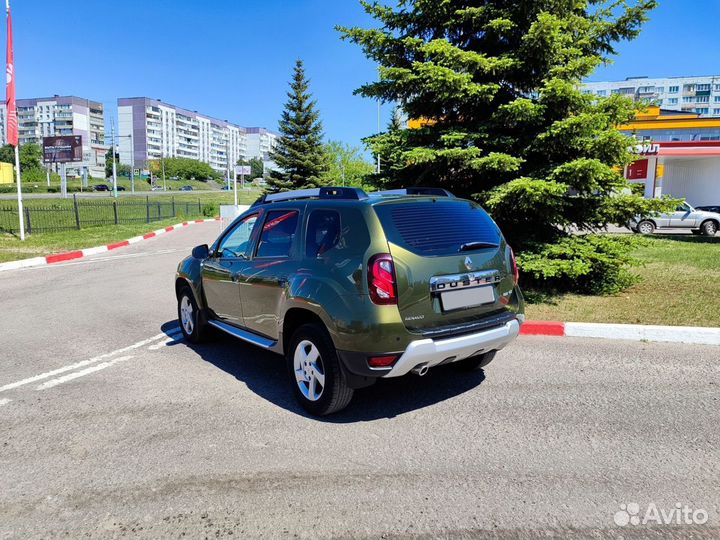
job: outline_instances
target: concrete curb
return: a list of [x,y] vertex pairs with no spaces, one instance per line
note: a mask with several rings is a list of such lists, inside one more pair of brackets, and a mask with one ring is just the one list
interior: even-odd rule
[[714,345],[720,345],[720,328],[623,324],[537,321],[526,321],[521,328],[521,335],[533,335],[575,337],[586,337],[606,339],[660,342],[669,342]]
[[162,234],[186,227],[193,224],[218,221],[220,218],[210,218],[187,221],[160,229],[116,243],[79,250],[20,260],[0,263],[0,272],[4,271],[30,267],[48,265],[81,258],[109,251],[130,245],[145,240],[153,238]]

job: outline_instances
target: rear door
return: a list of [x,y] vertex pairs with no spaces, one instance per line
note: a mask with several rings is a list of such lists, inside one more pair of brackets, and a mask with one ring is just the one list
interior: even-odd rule
[[395,267],[398,291],[398,307],[406,327],[411,330],[421,330],[475,321],[503,310],[514,284],[510,251],[497,226],[480,206],[470,201],[450,198],[416,200],[404,199],[375,205],[375,210],[383,226]]

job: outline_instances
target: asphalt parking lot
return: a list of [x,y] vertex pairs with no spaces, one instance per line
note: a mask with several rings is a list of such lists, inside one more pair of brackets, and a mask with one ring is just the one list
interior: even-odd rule
[[[209,222],[102,255],[63,264],[0,273],[2,368],[0,372],[0,538],[219,538],[238,537],[261,538],[720,538],[720,351],[717,347],[563,338],[521,337],[483,371],[470,375],[439,367],[423,378],[411,376],[358,391],[349,409],[322,420],[306,416],[293,400],[281,358],[221,336],[213,343],[193,347],[179,338],[173,289],[174,266],[193,246],[214,239],[219,225]],[[706,524],[616,525],[615,514],[634,503],[671,511],[677,503],[707,512]]]

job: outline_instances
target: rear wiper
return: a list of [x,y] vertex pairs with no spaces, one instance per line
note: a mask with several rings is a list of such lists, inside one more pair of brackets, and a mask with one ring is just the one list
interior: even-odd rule
[[494,243],[473,241],[475,242],[468,242],[461,245],[458,250],[459,252],[468,251],[486,248],[497,248],[498,244]]

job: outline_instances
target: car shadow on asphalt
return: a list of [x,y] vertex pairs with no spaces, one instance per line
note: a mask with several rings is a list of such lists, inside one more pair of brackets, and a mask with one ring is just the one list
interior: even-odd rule
[[[183,340],[174,346],[187,346],[202,359],[243,383],[252,391],[264,399],[295,414],[319,421],[333,423],[351,423],[391,418],[436,404],[476,388],[485,380],[484,370],[462,372],[451,366],[441,366],[431,369],[427,375],[422,377],[412,375],[390,379],[381,379],[372,386],[356,390],[350,405],[343,411],[324,417],[310,416],[295,400],[283,357],[252,346],[218,331],[213,331],[208,342],[196,345]],[[160,328],[167,333],[177,329],[177,321],[169,321]]]

